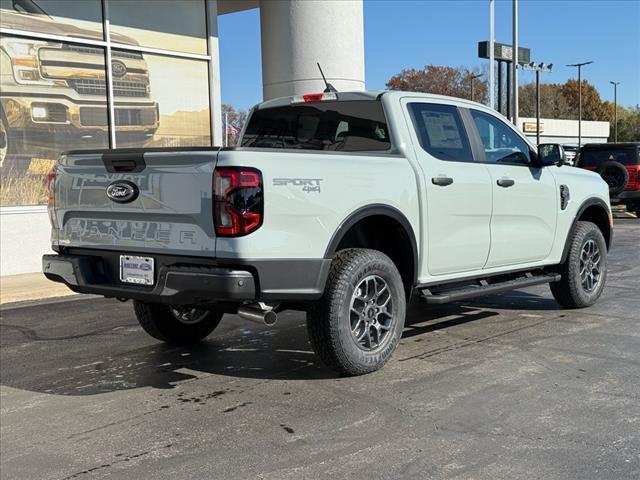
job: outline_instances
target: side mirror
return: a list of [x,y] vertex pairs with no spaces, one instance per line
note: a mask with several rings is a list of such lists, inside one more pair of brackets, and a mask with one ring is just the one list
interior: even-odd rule
[[556,165],[559,167],[565,163],[566,157],[562,145],[558,144],[540,144],[538,147],[538,155],[539,163],[541,167]]

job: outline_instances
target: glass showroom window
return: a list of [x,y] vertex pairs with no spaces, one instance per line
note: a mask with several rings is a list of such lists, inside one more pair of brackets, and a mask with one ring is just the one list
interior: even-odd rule
[[156,147],[207,146],[211,145],[209,107],[208,62],[143,53],[145,54],[112,50],[113,90],[115,105],[116,144],[118,148],[127,147]]
[[128,44],[203,55],[207,54],[205,10],[204,0],[182,0],[178,1],[158,0],[108,0],[109,9],[111,40],[114,43]]
[[96,40],[103,40],[103,29],[102,6],[101,0],[0,0],[0,15],[2,27],[31,32],[73,37],[79,37]]
[[94,118],[107,118],[107,99],[105,89],[105,56],[103,48],[78,46],[74,44],[8,36],[0,36],[0,121],[0,172],[2,179],[1,205],[18,205],[46,203],[44,177],[63,150],[86,148],[108,148],[108,127],[106,122],[94,122]]
[[[210,146],[211,141],[207,39],[205,0],[110,0],[104,3],[100,0],[0,0],[0,121],[0,174],[2,178],[0,205],[22,205],[44,203],[46,199],[44,177],[62,151],[71,149],[184,146]],[[103,11],[109,15],[110,39],[105,38]]]

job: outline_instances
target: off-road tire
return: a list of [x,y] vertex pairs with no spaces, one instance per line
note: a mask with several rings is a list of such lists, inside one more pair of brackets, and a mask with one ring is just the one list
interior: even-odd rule
[[623,192],[629,180],[629,173],[623,164],[619,162],[611,160],[609,160],[602,163],[596,172],[606,181],[609,186],[609,192],[610,196],[616,196]]
[[217,327],[221,320],[223,313],[215,310],[209,310],[203,318],[196,323],[190,324],[179,321],[167,305],[134,301],[134,311],[138,321],[143,329],[152,337],[170,344],[181,345],[186,345],[195,343],[205,338]]
[[[561,281],[550,283],[550,289],[556,301],[566,308],[583,308],[593,305],[599,298],[604,288],[607,274],[607,247],[603,234],[593,222],[579,221],[571,234],[569,250],[566,260],[560,267]],[[600,281],[592,292],[586,291],[582,284],[580,273],[580,257],[583,247],[589,240],[593,240],[599,249],[601,257],[601,274]]]
[[[307,325],[310,342],[315,352],[328,367],[342,374],[349,375],[360,375],[378,370],[388,361],[400,341],[404,325],[406,309],[406,298],[402,279],[393,261],[387,256],[379,251],[366,249],[347,249],[337,253],[333,260],[322,298],[310,305],[307,314]],[[372,275],[381,278],[388,287],[393,308],[393,315],[389,329],[376,349],[369,351],[363,350],[352,335],[350,315],[354,291],[365,278]]]

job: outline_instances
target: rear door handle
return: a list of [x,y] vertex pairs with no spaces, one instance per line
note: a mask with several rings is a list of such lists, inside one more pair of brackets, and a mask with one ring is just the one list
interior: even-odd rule
[[432,178],[431,180],[434,185],[443,186],[447,186],[453,183],[453,178],[445,176],[437,176]]
[[515,180],[508,178],[501,178],[497,180],[497,185],[502,187],[507,188],[512,186],[515,184]]

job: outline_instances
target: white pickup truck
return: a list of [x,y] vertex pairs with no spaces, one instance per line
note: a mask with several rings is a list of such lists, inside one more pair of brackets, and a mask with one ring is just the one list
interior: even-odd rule
[[462,300],[475,296],[547,283],[559,304],[570,309],[593,305],[603,290],[612,235],[612,221],[607,184],[595,173],[563,165],[562,147],[550,143],[536,148],[497,113],[480,104],[442,96],[403,92],[329,92],[270,100],[253,108],[237,148],[137,149],[66,152],[49,175],[53,254],[43,256],[43,272],[49,279],[67,284],[74,291],[134,301],[135,314],[145,331],[159,340],[183,344],[198,341],[210,334],[227,312],[273,325],[283,308],[306,310],[310,342],[321,359],[336,371],[353,375],[375,371],[388,360],[402,336],[407,301],[418,296],[430,305]]

